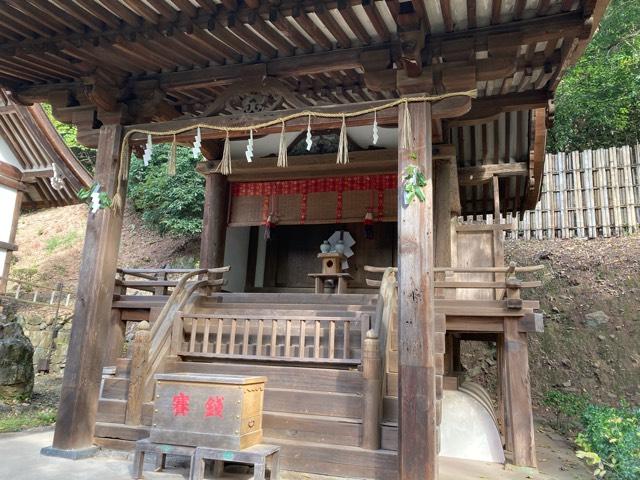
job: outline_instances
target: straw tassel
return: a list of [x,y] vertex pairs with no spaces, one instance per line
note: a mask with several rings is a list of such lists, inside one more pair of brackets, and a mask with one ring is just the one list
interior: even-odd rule
[[281,137],[280,135],[279,149],[277,165],[279,167],[284,168],[288,166],[287,152],[287,148],[285,136],[285,125],[284,121],[282,122]]
[[349,163],[348,150],[348,143],[346,123],[345,117],[343,115],[339,141],[337,159],[336,164],[345,164]]
[[129,146],[128,136],[125,136],[123,140],[122,151],[124,155],[121,159],[121,177],[123,181],[128,180],[129,166],[129,162],[131,155],[131,150]]
[[223,175],[228,175],[232,173],[231,156],[230,143],[229,132],[227,129],[224,145],[222,159],[220,165],[220,170]]
[[176,162],[177,148],[176,137],[174,133],[173,140],[171,146],[169,155],[167,171],[169,176],[176,176]]
[[406,150],[409,150],[413,149],[413,137],[411,127],[411,118],[409,110],[409,104],[405,100],[403,111],[403,117],[402,121],[403,127],[403,132],[401,140],[401,147]]

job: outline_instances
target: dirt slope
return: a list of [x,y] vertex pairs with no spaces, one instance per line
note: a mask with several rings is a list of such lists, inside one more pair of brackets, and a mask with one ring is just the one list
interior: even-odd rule
[[530,292],[528,296],[539,298],[545,315],[545,333],[531,338],[531,356],[532,386],[537,400],[549,387],[584,393],[603,403],[614,403],[623,397],[634,404],[640,404],[640,235],[594,240],[514,241],[508,244],[507,256],[520,264],[544,264],[547,269],[540,275],[544,286]]
[[[532,393],[538,416],[553,417],[540,405],[544,394],[551,389],[588,395],[594,402],[617,405],[622,398],[634,405],[640,404],[640,234],[617,238],[585,240],[508,241],[506,247],[507,260],[522,265],[542,264],[547,268],[535,276],[543,281],[542,287],[525,291],[526,298],[540,300],[545,317],[545,333],[530,336],[530,361]],[[462,362],[469,376],[491,389],[495,387],[496,350],[477,342],[468,342],[463,348]]]
[[[20,217],[16,239],[19,249],[16,253],[11,270],[11,277],[54,285],[58,280],[73,289],[77,285],[79,269],[88,211],[86,204],[66,207],[54,208],[32,213],[24,214]],[[125,215],[118,265],[130,267],[158,267],[168,264],[175,266],[192,266],[196,258],[198,239],[180,237],[162,236],[144,227],[136,214],[128,210]]]

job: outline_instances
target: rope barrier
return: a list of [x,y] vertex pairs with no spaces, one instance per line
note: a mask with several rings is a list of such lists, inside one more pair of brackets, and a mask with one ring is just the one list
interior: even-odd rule
[[121,148],[118,175],[118,182],[113,203],[113,207],[118,210],[124,206],[122,200],[122,183],[127,180],[130,154],[129,149],[129,140],[132,135],[137,134],[165,136],[175,136],[192,130],[205,129],[225,132],[227,141],[231,132],[248,132],[282,124],[284,129],[284,124],[289,121],[304,117],[345,119],[352,118],[377,112],[402,105],[408,106],[409,103],[436,102],[449,98],[461,96],[472,98],[477,98],[477,90],[470,90],[463,92],[448,93],[434,96],[421,96],[401,98],[382,105],[371,107],[361,110],[349,112],[327,112],[308,110],[300,111],[259,123],[241,126],[220,126],[203,122],[175,129],[162,131],[142,129],[134,129],[127,131],[123,139]]

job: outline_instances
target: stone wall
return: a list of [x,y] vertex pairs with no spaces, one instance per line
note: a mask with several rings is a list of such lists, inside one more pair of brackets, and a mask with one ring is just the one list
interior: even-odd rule
[[17,320],[22,326],[25,334],[33,344],[34,350],[33,360],[34,368],[38,369],[38,364],[41,359],[46,359],[52,346],[52,339],[57,329],[57,335],[55,336],[54,347],[51,353],[51,358],[49,369],[50,373],[59,373],[64,369],[71,328],[71,322],[69,318],[70,313],[64,312],[55,319],[53,309],[33,309],[25,310],[20,308],[16,314]]

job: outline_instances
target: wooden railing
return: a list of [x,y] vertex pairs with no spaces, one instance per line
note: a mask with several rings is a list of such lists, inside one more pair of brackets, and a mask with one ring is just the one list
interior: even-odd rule
[[361,447],[377,451],[381,446],[381,406],[386,367],[386,361],[389,356],[391,326],[397,316],[398,306],[396,268],[392,267],[381,267],[365,266],[365,271],[374,274],[382,274],[382,280],[366,279],[368,285],[380,287],[376,307],[376,312],[371,329],[367,332],[363,342],[362,367],[364,384],[363,389],[363,430]]
[[154,268],[144,268],[140,269],[126,268],[118,268],[115,282],[117,294],[126,295],[132,293],[136,295],[169,295],[178,284],[182,276],[199,270],[197,269]]
[[[203,288],[211,289],[220,287],[224,282],[223,278],[217,278],[224,273],[230,271],[230,266],[217,268],[193,270],[183,275],[177,283],[164,307],[153,324],[150,331],[150,344],[147,359],[147,367],[143,384],[145,399],[151,400],[154,387],[154,375],[158,373],[163,363],[171,350],[171,336],[174,318],[185,306],[195,292]],[[198,280],[197,277],[206,275],[206,277]]]
[[6,291],[0,298],[8,299],[22,303],[40,306],[47,306],[62,309],[73,310],[74,306],[74,298],[75,292],[65,289],[63,284],[59,283],[54,286],[43,285],[12,278],[7,278],[7,287]]
[[[175,317],[172,351],[181,356],[212,358],[230,358],[247,360],[341,364],[357,365],[361,363],[359,341],[364,322],[361,314],[349,317],[339,316],[281,316],[277,318],[267,318],[260,314],[199,314],[181,313]],[[352,338],[353,332],[358,332],[358,348],[354,348]]]
[[[536,288],[543,284],[539,281],[524,281],[516,277],[516,273],[530,273],[542,270],[544,265],[517,267],[513,261],[509,266],[501,267],[439,267],[434,269],[434,273],[444,273],[446,279],[434,281],[434,288],[446,290],[470,289],[479,290],[494,290],[493,300],[506,300],[506,308],[511,309],[521,309],[523,305],[521,294],[522,288]],[[454,274],[485,274],[492,273],[497,277],[495,281],[469,280],[458,280],[454,278]],[[451,297],[445,294],[445,298],[456,299]]]

